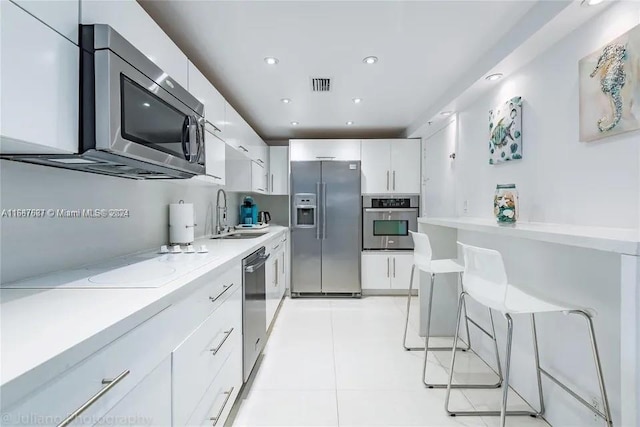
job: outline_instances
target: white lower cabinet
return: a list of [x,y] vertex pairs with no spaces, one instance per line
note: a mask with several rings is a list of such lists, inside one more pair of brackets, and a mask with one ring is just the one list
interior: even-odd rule
[[373,251],[371,252],[362,252],[362,290],[377,290],[408,289],[411,269],[413,262],[413,251],[403,252]]
[[116,426],[120,425],[133,426],[171,426],[171,360],[168,356],[130,392],[109,411],[96,425]]
[[273,321],[279,305],[286,291],[286,274],[287,268],[285,263],[286,255],[287,236],[286,233],[282,237],[278,238],[272,247],[270,259],[267,264],[266,276],[266,324],[268,329]]
[[81,415],[74,420],[74,425],[93,425],[115,406],[149,374],[170,352],[171,339],[167,336],[166,331],[170,330],[173,318],[170,309],[165,309],[71,368],[51,381],[39,387],[36,391],[7,408],[7,402],[3,401],[3,425],[57,425],[72,415],[76,410],[93,401]]
[[185,425],[190,426],[224,426],[226,421],[243,384],[242,373],[242,346],[240,345],[234,349],[224,363],[219,373],[212,383],[208,387],[198,405],[187,421]]
[[242,347],[242,293],[240,289],[236,289],[234,293],[190,335],[175,349],[172,355],[173,409],[173,425],[185,425],[203,397],[208,387],[220,372],[227,359],[233,352],[234,348]]

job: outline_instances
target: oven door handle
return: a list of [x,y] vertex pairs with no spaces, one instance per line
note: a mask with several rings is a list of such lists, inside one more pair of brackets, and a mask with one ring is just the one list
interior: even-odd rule
[[416,212],[417,214],[418,208],[364,208],[365,212],[382,212],[386,213],[403,212]]

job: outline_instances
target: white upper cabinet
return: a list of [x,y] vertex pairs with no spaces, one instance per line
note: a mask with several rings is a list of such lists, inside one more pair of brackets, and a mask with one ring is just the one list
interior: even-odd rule
[[82,0],[81,7],[81,24],[108,24],[184,88],[188,88],[188,61],[186,56],[164,32],[138,3],[134,0]]
[[224,139],[226,143],[233,147],[238,149],[244,153],[248,153],[248,149],[243,146],[244,150],[239,146],[243,145],[241,141],[242,137],[242,124],[245,122],[242,118],[232,106],[226,102],[225,105],[225,126],[224,130],[225,134]]
[[19,153],[60,154],[77,153],[79,148],[78,138],[79,96],[79,48],[70,41],[11,2],[3,1],[0,4],[1,11],[0,40],[0,53],[2,86],[1,105],[0,151],[4,154]]
[[291,161],[314,161],[321,160],[330,161],[349,160],[356,161],[361,159],[360,144],[360,139],[349,139],[333,140],[329,139],[321,140],[317,139],[313,140],[308,140],[298,139],[296,140],[290,140],[290,157]]
[[78,35],[79,13],[80,0],[59,0],[55,1],[47,0],[11,0],[16,4],[37,18],[74,43],[78,45]]
[[260,164],[254,161],[251,161],[251,181],[252,183],[251,190],[258,193],[267,194],[267,169]]
[[388,140],[363,140],[361,153],[362,159],[361,168],[362,172],[361,185],[363,194],[380,194],[389,193],[391,189],[391,167],[390,163],[391,151],[391,142]]
[[362,194],[420,194],[420,139],[382,139],[380,140],[362,140]]
[[270,194],[277,195],[289,195],[289,148],[286,146],[271,146],[269,149],[269,188]]
[[209,131],[209,126],[205,131],[205,170],[206,175],[214,179],[217,184],[224,185],[225,183],[226,169],[226,156],[225,152],[226,150],[225,143]]
[[225,106],[226,102],[224,98],[202,73],[196,68],[194,64],[188,61],[188,91],[204,104],[205,108],[205,119],[212,124],[218,129],[215,133],[218,137],[224,140],[225,110]]
[[421,145],[419,139],[392,140],[391,147],[391,185],[394,193],[419,194],[421,189]]

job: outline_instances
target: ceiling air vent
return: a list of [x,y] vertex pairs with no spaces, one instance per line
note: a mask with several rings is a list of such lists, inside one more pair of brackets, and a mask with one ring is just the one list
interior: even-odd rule
[[311,86],[312,92],[330,92],[331,90],[331,79],[329,78],[311,78]]

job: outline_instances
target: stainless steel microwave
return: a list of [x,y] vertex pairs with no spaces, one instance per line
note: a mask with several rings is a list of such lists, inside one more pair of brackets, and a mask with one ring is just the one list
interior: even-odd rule
[[51,155],[12,155],[11,159],[90,172],[139,179],[189,178],[196,175],[205,173],[204,157],[204,105],[108,25],[80,25],[80,145],[77,154]]
[[398,197],[380,196],[363,196],[363,250],[410,250],[414,249],[412,238],[409,231],[417,232],[417,220],[419,213],[419,195]]

